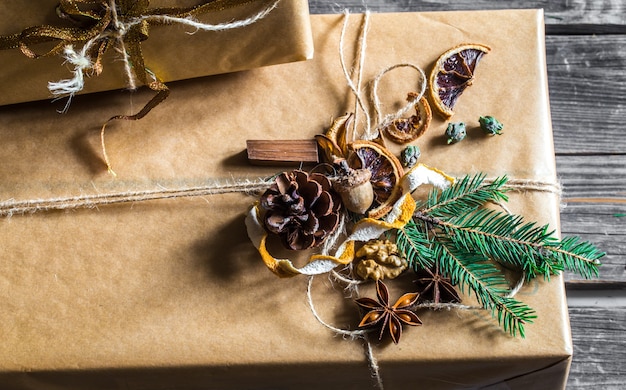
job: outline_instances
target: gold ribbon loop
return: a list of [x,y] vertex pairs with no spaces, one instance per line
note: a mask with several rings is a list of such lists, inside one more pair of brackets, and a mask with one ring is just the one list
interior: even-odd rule
[[[83,18],[78,18],[79,16],[88,19],[98,20],[101,19],[101,15],[92,9],[84,10],[86,11],[81,10],[78,4],[83,4],[90,5],[90,8],[95,8],[106,9],[106,3],[102,0],[76,0],[78,1],[70,0],[61,0],[56,9],[58,18],[69,20],[76,24],[80,24],[84,22]],[[94,5],[100,5],[100,7],[94,7]]]
[[[102,35],[103,39],[109,39],[103,36],[103,32],[108,28],[112,20],[110,8],[106,7],[103,15],[98,17],[96,23],[89,28],[71,27],[60,27],[44,25],[27,28],[18,35],[13,35],[13,40],[17,41],[11,44],[12,47],[19,47],[23,54],[30,58],[35,58],[51,56],[59,54],[65,46],[75,43],[84,42]],[[37,54],[31,47],[31,45],[59,41],[54,47],[43,54]]]

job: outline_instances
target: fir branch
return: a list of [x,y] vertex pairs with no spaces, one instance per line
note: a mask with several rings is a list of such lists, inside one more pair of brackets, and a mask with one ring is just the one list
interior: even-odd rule
[[555,233],[548,225],[538,226],[537,224],[524,222],[523,217],[499,211],[479,208],[489,201],[494,202],[507,198],[501,189],[506,183],[507,177],[497,178],[492,184],[484,184],[484,175],[479,174],[472,177],[467,176],[439,194],[436,189],[430,194],[426,206],[415,213],[414,218],[422,221],[439,234],[454,240],[456,244],[469,252],[477,251],[487,258],[516,266],[525,271],[528,279],[541,275],[548,279],[553,275],[565,269],[571,270],[586,278],[598,275],[599,259],[605,254],[589,243],[582,242],[577,238],[568,237],[560,241],[556,238]]
[[553,232],[549,232],[547,226],[538,227],[533,223],[524,223],[522,217],[494,210],[482,209],[451,218],[447,221],[440,221],[439,227],[445,235],[450,237],[459,245],[468,251],[478,251],[484,256],[503,263],[507,263],[518,267],[526,272],[527,277],[531,279],[540,274],[547,278],[563,269],[552,256],[544,256],[543,245],[553,242],[552,237]]
[[452,284],[458,285],[462,292],[470,291],[474,293],[480,304],[484,308],[491,311],[492,317],[496,318],[499,325],[503,327],[504,331],[515,337],[519,332],[521,337],[525,337],[524,324],[533,322],[536,317],[534,310],[523,303],[507,296],[508,292],[508,283],[499,269],[493,264],[479,254],[467,252],[457,246],[451,241],[434,243],[435,251],[442,273],[451,279]]
[[451,186],[441,191],[434,189],[430,192],[425,205],[418,205],[418,209],[424,214],[437,218],[444,218],[456,215],[461,212],[470,212],[481,208],[485,203],[490,202],[496,203],[509,200],[503,187],[508,180],[506,176],[496,178],[491,184],[484,184],[485,174],[478,174],[473,176],[467,176],[457,181]]
[[469,252],[458,246],[454,242],[440,235],[427,235],[428,224],[410,222],[402,229],[397,231],[396,243],[412,268],[417,271],[422,268],[430,268],[436,260],[443,274],[451,279],[452,284],[458,285],[461,291],[474,293],[481,306],[486,309],[491,311],[492,315],[505,330],[514,336],[519,333],[524,338],[524,323],[530,323],[535,318],[534,311],[524,304],[512,298],[506,297],[509,292],[508,282],[500,270],[489,259],[478,252]]
[[511,264],[524,270],[529,280],[539,275],[543,276],[547,279],[565,269],[575,272],[586,278],[590,278],[598,273],[599,260],[604,254],[591,244],[578,239],[569,237],[560,242],[555,236],[555,232],[550,230],[548,225],[538,226],[534,222],[526,223],[521,216],[513,215],[498,211],[484,209],[451,218],[447,221],[440,221],[438,226],[444,233],[467,251],[478,251],[486,257],[505,263]]
[[559,262],[563,264],[565,268],[575,272],[587,279],[593,278],[598,276],[598,268],[601,264],[599,260],[606,254],[589,242],[583,241],[578,237],[572,236],[564,238],[559,242],[554,245],[547,245],[546,249],[550,251],[556,255]]
[[433,267],[436,258],[430,249],[431,243],[428,234],[428,228],[424,224],[420,230],[412,219],[406,224],[404,228],[397,231],[396,236],[396,244],[403,257],[408,260],[410,266],[416,271],[422,268],[426,269]]

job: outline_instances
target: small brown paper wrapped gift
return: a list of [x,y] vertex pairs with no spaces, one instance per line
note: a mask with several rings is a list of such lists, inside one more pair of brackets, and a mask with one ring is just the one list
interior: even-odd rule
[[[182,0],[153,0],[140,14],[145,17],[155,16],[147,20],[148,26],[139,33],[131,30],[123,37],[127,40],[124,47],[132,62],[143,61],[149,73],[153,73],[161,82],[167,82],[249,69],[276,64],[311,59],[313,51],[307,0],[281,0],[274,9],[270,0],[217,0],[213,2]],[[4,93],[0,97],[0,105],[47,99],[54,97],[48,89],[48,83],[71,79],[73,66],[63,58],[63,53],[31,59],[24,55],[19,48],[0,50],[0,82]],[[47,0],[35,2],[5,2],[0,5],[0,36],[6,37],[23,31],[28,28],[47,25],[56,28],[76,28],[80,26],[59,18],[54,10],[60,0]],[[97,92],[130,87],[129,77],[124,68],[119,41],[107,30],[104,34],[110,45],[102,60],[102,74],[90,76],[85,74],[85,86],[81,93]],[[155,9],[164,9],[166,14],[184,19],[190,17],[199,22],[212,26],[246,20],[262,13],[262,18],[239,27],[224,27],[222,31],[198,31],[192,26],[186,26],[178,22],[169,22],[165,25],[155,19],[159,14]],[[60,42],[58,38],[45,45],[26,41],[28,48],[41,55]],[[206,11],[183,13],[177,11],[207,3]],[[85,39],[72,42],[73,49],[78,52],[85,44]],[[141,34],[141,41],[133,47],[133,33]],[[90,24],[74,36],[79,36],[92,28]],[[65,36],[58,31],[52,34],[47,29],[45,33],[57,36]],[[136,12],[125,20],[129,23],[137,16]],[[135,0],[135,4],[149,4],[146,0]],[[135,72],[141,67],[134,63],[132,67]],[[138,50],[142,52],[142,56],[133,55]],[[208,3],[218,4],[213,10]],[[117,1],[126,5],[133,1]],[[124,15],[117,15],[122,24]],[[136,80],[137,87],[141,85],[141,80]],[[0,37],[0,49],[4,45]],[[44,34],[43,30],[33,34]]]
[[[361,341],[339,338],[314,318],[306,301],[306,277],[279,279],[267,270],[245,234],[244,215],[256,198],[240,193],[103,205],[89,209],[27,213],[0,220],[0,243],[3,253],[0,280],[0,382],[13,389],[318,388],[356,389],[373,386]],[[0,108],[0,198],[13,201],[94,196],[146,190],[163,191],[210,185],[216,180],[239,183],[275,173],[278,168],[249,166],[244,150],[247,139],[308,139],[326,130],[332,119],[354,109],[354,103],[338,59],[343,15],[313,16],[312,21],[317,54],[315,60],[174,83],[169,102],[140,121],[116,122],[107,135],[107,148],[119,176],[111,178],[99,158],[99,123],[130,105],[126,94],[104,93],[78,99],[67,115],[58,115],[47,104],[32,103]],[[421,161],[455,177],[483,171],[489,178],[507,174],[510,178],[548,182],[556,181],[547,89],[542,11],[514,11],[384,14],[372,15],[365,50],[363,83],[373,78],[379,70],[406,61],[427,68],[448,48],[467,42],[484,43],[493,49],[480,63],[475,83],[461,96],[453,120],[476,124],[479,115],[493,115],[505,124],[504,135],[488,137],[472,130],[464,142],[446,146],[443,120],[436,117],[427,133],[416,141],[423,153]],[[552,389],[564,387],[572,352],[563,280],[554,276],[550,283],[540,280],[527,285],[515,296],[536,310],[538,318],[526,327],[526,339],[512,337],[500,330],[487,312],[470,310],[420,312],[424,326],[405,329],[400,344],[372,343],[384,385],[390,389],[516,388]],[[319,318],[336,327],[353,330],[358,323],[357,307],[323,277],[315,278],[312,295]],[[512,194],[508,208],[529,220],[559,228],[558,198],[554,193],[531,190]],[[392,112],[416,86],[416,74],[399,70],[380,84],[384,112]],[[343,51],[349,67],[356,51],[361,15],[350,18]]]

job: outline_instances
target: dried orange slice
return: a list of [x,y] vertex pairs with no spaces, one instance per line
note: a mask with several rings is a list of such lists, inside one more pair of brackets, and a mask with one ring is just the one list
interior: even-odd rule
[[[429,126],[432,116],[430,106],[424,96],[414,105],[416,113],[408,118],[397,119],[383,129],[385,133],[392,141],[402,144],[408,143],[423,135]],[[407,101],[413,100],[418,96],[414,93],[408,93]]]
[[491,50],[488,46],[481,44],[464,44],[455,47],[447,51],[440,56],[436,62],[430,75],[430,96],[435,107],[446,119],[452,116],[454,113],[453,109],[459,97],[467,87],[472,84],[476,67],[482,56]]
[[370,218],[380,218],[390,211],[395,203],[402,196],[402,189],[398,184],[403,174],[403,169],[400,162],[390,151],[379,144],[371,141],[362,140],[358,140],[348,145],[349,153],[348,162],[349,166],[355,169],[365,168],[371,171],[372,175],[370,181],[374,190],[374,200],[372,208],[367,213]]

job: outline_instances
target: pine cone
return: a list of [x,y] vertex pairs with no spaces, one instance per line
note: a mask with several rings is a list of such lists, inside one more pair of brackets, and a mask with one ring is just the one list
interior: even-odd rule
[[268,190],[261,196],[260,205],[265,210],[264,221],[265,228],[270,232],[280,236],[285,247],[294,250],[301,250],[310,248],[320,245],[338,226],[341,207],[341,200],[332,188],[330,181],[324,175],[315,173],[311,174],[297,170],[288,173],[284,172],[278,176]]

